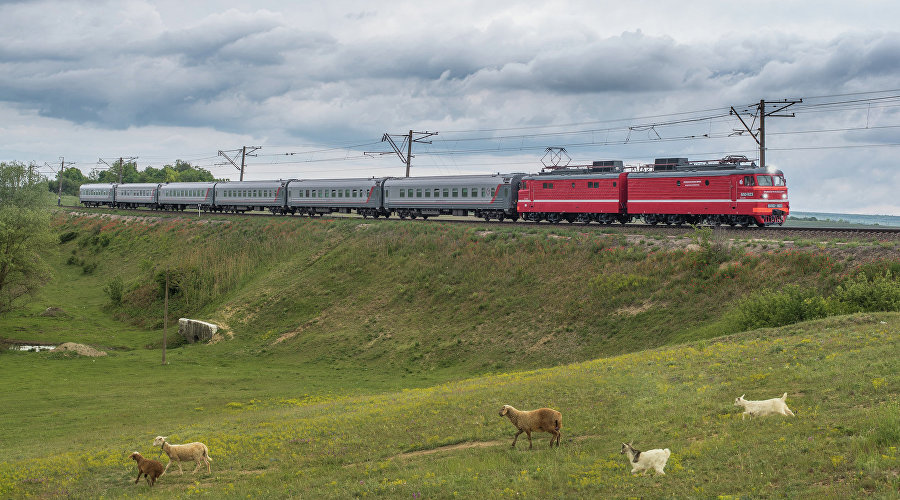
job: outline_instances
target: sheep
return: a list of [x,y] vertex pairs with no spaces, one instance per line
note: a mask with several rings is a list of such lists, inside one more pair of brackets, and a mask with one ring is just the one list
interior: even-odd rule
[[660,475],[665,475],[664,468],[671,453],[669,449],[655,449],[642,452],[634,448],[631,444],[622,443],[622,447],[620,453],[627,455],[632,468],[631,473],[635,474],[640,471],[642,475],[648,470],[652,468]]
[[164,469],[161,463],[155,460],[144,458],[139,452],[135,451],[129,457],[137,462],[139,472],[134,484],[137,484],[142,475],[144,475],[149,485],[152,487],[156,479],[163,474]]
[[549,408],[544,408],[528,411],[520,411],[508,405],[504,405],[499,412],[500,417],[507,416],[511,423],[518,429],[511,446],[515,448],[517,439],[521,433],[525,432],[529,440],[529,449],[532,449],[531,432],[547,432],[551,434],[550,447],[552,447],[555,439],[556,445],[559,448],[561,435],[560,430],[562,422],[562,416],[560,412]]
[[205,444],[198,442],[180,445],[175,445],[169,444],[164,436],[158,436],[154,439],[153,446],[160,446],[162,451],[166,453],[170,460],[167,464],[163,473],[168,469],[172,462],[177,462],[181,475],[183,472],[180,461],[196,461],[197,465],[192,474],[197,472],[202,463],[206,463],[208,469],[208,473],[211,473],[210,464],[211,460],[207,446]]
[[742,421],[748,414],[752,420],[752,416],[764,416],[772,414],[779,414],[787,416],[794,416],[794,414],[788,407],[785,402],[787,393],[784,393],[782,397],[759,401],[754,401],[744,400],[744,394],[734,400],[734,405],[744,407],[745,411],[742,414]]

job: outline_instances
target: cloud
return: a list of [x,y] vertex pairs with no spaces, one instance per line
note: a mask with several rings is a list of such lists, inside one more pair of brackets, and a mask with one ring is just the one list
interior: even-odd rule
[[[841,24],[835,13],[813,12],[800,24],[771,20],[764,29],[743,29],[758,24],[760,15],[739,16],[715,1],[689,14],[666,3],[643,2],[641,16],[629,6],[601,9],[591,2],[569,1],[560,6],[491,4],[475,9],[472,4],[384,8],[353,1],[326,4],[315,12],[293,3],[267,3],[265,9],[231,8],[237,2],[182,2],[129,0],[122,2],[0,2],[0,102],[8,117],[37,116],[121,137],[121,133],[170,127],[180,134],[214,130],[228,137],[266,138],[284,144],[357,142],[412,128],[451,130],[498,129],[596,122],[627,117],[654,116],[785,98],[840,94],[894,88],[900,75],[900,33],[882,23],[881,31],[858,24]],[[689,127],[594,134],[585,146],[582,136],[538,138],[529,146],[567,144],[582,157],[652,158],[655,154],[712,154],[736,148],[754,151],[752,138],[652,143],[646,140],[726,132],[740,123],[711,122]],[[881,125],[896,122],[894,109],[872,107],[773,122],[771,132],[848,127],[847,123]],[[811,146],[892,142],[893,128],[830,134],[772,137],[772,143]],[[770,158],[808,162],[785,151],[774,151]],[[632,142],[624,148],[616,144],[628,136]],[[845,11],[849,19],[861,14]]]

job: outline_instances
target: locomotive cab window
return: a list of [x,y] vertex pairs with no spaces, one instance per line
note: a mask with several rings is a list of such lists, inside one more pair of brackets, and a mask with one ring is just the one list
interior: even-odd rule
[[758,175],[757,177],[757,181],[759,186],[773,186],[773,181],[771,176],[765,175]]

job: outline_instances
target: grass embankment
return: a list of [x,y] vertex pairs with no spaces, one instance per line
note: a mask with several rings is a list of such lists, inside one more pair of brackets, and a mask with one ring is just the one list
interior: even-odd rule
[[108,310],[124,321],[161,330],[165,269],[169,269],[171,317],[188,316],[225,324],[247,351],[288,356],[296,362],[351,369],[360,365],[412,373],[445,372],[451,376],[566,363],[740,331],[734,307],[754,292],[792,284],[822,294],[830,293],[854,267],[813,249],[794,251],[774,244],[768,249],[739,247],[732,249],[709,239],[701,249],[671,249],[666,238],[629,243],[624,235],[560,227],[531,226],[497,229],[390,221],[309,219],[201,220],[190,216],[180,219],[165,218],[142,222],[75,217],[59,221],[60,232],[71,232],[73,239],[59,246],[67,265],[91,276],[80,281],[99,300],[119,302]]
[[[60,216],[56,224],[64,242],[46,252],[58,276],[25,311],[0,318],[5,336],[47,342],[77,341],[108,349],[109,357],[88,359],[51,354],[0,353],[0,407],[13,409],[0,413],[1,496],[43,495],[114,496],[127,493],[134,466],[126,456],[135,449],[155,457],[148,445],[156,434],[170,434],[174,441],[204,440],[212,448],[213,476],[164,476],[158,494],[347,496],[369,494],[412,496],[535,494],[589,496],[666,494],[655,485],[675,486],[675,494],[765,493],[764,488],[787,486],[787,493],[824,492],[832,483],[845,494],[896,489],[896,387],[897,315],[861,316],[659,350],[659,346],[717,336],[740,329],[740,304],[757,289],[780,289],[790,283],[827,296],[856,268],[856,261],[832,258],[817,246],[795,252],[779,242],[729,249],[710,241],[695,249],[672,249],[666,238],[629,242],[624,236],[564,227],[516,227],[497,231],[393,221],[262,219],[213,222],[186,217],[139,220]],[[566,440],[561,450],[512,453],[504,450],[513,428],[495,414],[504,402],[523,409],[547,405],[563,410]],[[170,326],[169,366],[159,366],[164,269],[170,269],[173,317],[188,315],[226,324],[233,339],[202,346],[180,346]],[[621,439],[634,439],[637,447],[669,446],[674,452],[666,482],[629,478],[617,446]],[[798,418],[739,424],[731,401],[741,393],[760,400],[786,392]],[[495,446],[394,459],[400,453],[474,441],[491,444]],[[516,371],[626,353],[633,354],[533,372]],[[891,267],[895,260],[863,266],[871,271]],[[50,306],[62,308],[62,316],[41,316]],[[761,445],[784,437],[781,449]],[[510,373],[469,379],[485,371]]]

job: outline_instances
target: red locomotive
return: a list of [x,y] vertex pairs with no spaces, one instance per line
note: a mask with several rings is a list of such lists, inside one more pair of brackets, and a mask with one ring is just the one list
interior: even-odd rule
[[522,177],[516,209],[524,219],[578,222],[626,223],[639,218],[650,224],[693,224],[758,226],[783,224],[789,212],[788,193],[783,173],[779,170],[758,167],[742,157],[729,157],[715,162],[688,162],[686,158],[657,159],[654,164],[640,167],[624,167],[620,161],[596,162],[590,167],[560,170]]

